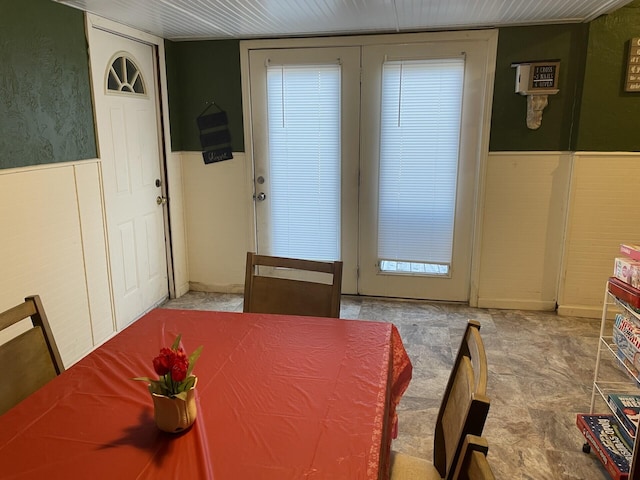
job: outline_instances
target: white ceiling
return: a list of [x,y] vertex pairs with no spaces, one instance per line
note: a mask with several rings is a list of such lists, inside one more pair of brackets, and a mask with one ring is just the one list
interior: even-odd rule
[[54,0],[170,40],[250,38],[399,32],[533,24],[588,22],[600,15],[611,12],[631,2],[631,0]]

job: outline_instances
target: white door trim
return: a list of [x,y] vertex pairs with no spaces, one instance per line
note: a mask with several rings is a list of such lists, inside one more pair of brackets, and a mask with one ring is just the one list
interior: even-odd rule
[[[156,55],[155,64],[156,62],[155,80],[158,86],[158,99],[159,131],[162,137],[162,144],[160,149],[162,188],[163,195],[167,197],[167,190],[170,179],[166,178],[167,172],[167,157],[171,151],[171,140],[169,116],[168,90],[167,85],[164,39],[135,29],[87,12],[85,16],[85,28],[89,49],[91,44],[91,29],[95,28],[129,38],[133,40],[155,46]],[[165,247],[167,262],[167,270],[170,298],[176,298],[176,282],[173,265],[172,236],[181,232],[173,232],[169,222],[170,214],[165,216]],[[96,92],[92,90],[92,100],[94,107],[94,125],[97,129],[95,113]],[[98,136],[96,131],[97,157],[102,158]],[[103,204],[104,202],[104,192],[102,192]],[[167,209],[171,210],[171,203]]]

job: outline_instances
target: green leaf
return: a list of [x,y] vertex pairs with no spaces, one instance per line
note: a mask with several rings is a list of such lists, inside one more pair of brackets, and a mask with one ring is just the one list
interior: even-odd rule
[[172,350],[177,350],[179,346],[181,338],[181,334],[178,334],[171,347]]
[[153,393],[160,395],[167,395],[167,392],[165,388],[164,390],[162,386],[159,381],[155,381],[148,385],[148,387],[150,392]]
[[190,376],[180,383],[178,390],[182,391],[186,391],[192,388],[195,384],[196,377],[194,376]]
[[202,352],[203,348],[203,344],[197,348],[197,349],[193,351],[189,357],[189,366],[187,372],[187,376],[190,376],[195,364],[197,360],[200,356]]
[[157,380],[154,380],[148,377],[134,377],[136,378],[132,378],[132,380],[139,381],[141,381],[149,383],[155,382]]

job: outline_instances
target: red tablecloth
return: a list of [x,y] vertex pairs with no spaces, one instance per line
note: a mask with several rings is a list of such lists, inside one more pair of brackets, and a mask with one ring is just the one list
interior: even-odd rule
[[[0,418],[0,477],[39,479],[231,479],[381,479],[388,474],[389,449],[394,426],[395,408],[411,379],[411,365],[395,327],[387,323],[273,315],[155,309]],[[179,435],[164,434],[154,426],[151,397],[145,385],[130,379],[137,376],[155,376],[150,362],[162,346],[169,346],[179,332],[187,354],[201,344],[205,347],[193,373],[198,376],[198,417],[192,429]]]

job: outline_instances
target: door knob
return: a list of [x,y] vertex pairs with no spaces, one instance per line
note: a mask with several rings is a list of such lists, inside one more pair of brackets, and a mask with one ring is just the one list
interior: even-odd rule
[[256,195],[254,195],[254,199],[257,201],[261,202],[265,200],[266,198],[266,194],[263,192],[261,192]]
[[157,205],[162,205],[167,203],[167,198],[168,197],[158,196],[156,200]]

